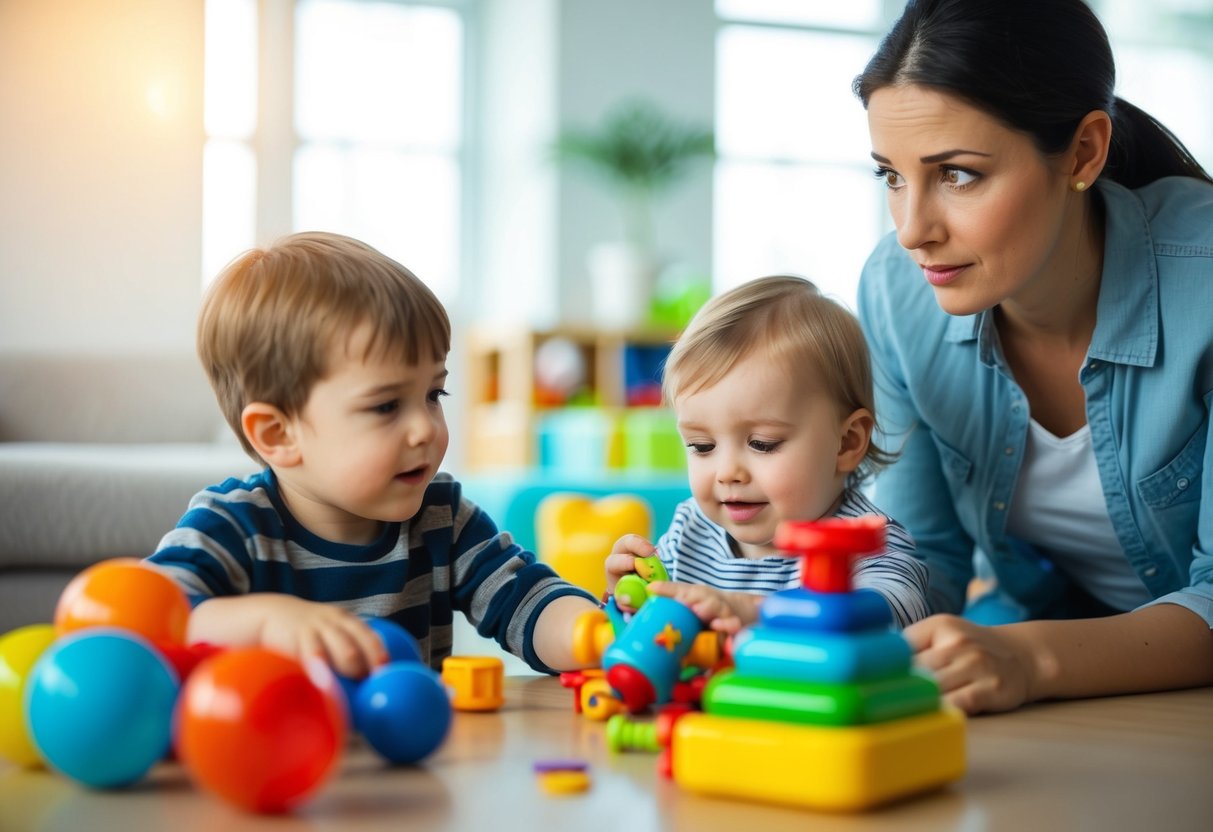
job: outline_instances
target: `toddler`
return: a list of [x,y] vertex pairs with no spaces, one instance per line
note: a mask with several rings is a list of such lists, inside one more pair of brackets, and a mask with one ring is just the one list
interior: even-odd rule
[[871,372],[866,344],[856,319],[845,308],[821,295],[810,281],[786,275],[756,279],[714,298],[700,310],[674,346],[663,373],[663,396],[675,412],[678,429],[687,447],[691,498],[682,504],[656,547],[636,534],[619,539],[606,561],[608,593],[621,577],[635,570],[635,559],[658,555],[671,580],[651,583],[647,590],[684,602],[717,631],[732,632],[755,622],[763,596],[799,585],[799,559],[781,555],[771,543],[780,522],[878,514],[887,520],[886,552],[856,562],[854,584],[877,591],[889,602],[896,623],[903,627],[927,615],[925,566],[915,555],[913,542],[904,528],[878,510],[858,489],[861,481],[891,457],[871,442],[875,423]]

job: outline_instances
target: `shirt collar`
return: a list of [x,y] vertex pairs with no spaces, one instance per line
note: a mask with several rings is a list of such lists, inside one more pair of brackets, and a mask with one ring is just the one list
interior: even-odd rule
[[[1101,180],[1095,184],[1104,201],[1106,216],[1105,246],[1096,322],[1088,357],[1108,361],[1143,366],[1153,366],[1157,353],[1159,310],[1158,277],[1150,228],[1142,204],[1132,192],[1120,184]],[[992,350],[996,342],[992,310],[986,310],[977,314],[950,317],[944,336],[948,342],[979,341],[983,363],[993,363]]]

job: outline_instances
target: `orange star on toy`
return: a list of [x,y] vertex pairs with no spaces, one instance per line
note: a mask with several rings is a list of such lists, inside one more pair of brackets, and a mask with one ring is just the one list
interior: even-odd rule
[[656,644],[665,648],[670,652],[674,652],[677,646],[682,640],[681,632],[671,624],[667,622],[662,632],[654,638]]

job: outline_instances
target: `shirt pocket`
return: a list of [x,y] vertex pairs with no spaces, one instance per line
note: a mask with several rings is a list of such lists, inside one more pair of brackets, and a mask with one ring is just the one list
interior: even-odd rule
[[1153,510],[1158,511],[1190,503],[1200,505],[1203,459],[1206,447],[1208,428],[1207,418],[1187,441],[1181,451],[1169,462],[1159,470],[1137,481],[1137,489],[1142,501]]
[[931,435],[939,454],[941,466],[946,479],[954,492],[957,486],[964,484],[969,480],[973,466],[969,459],[942,439],[936,434],[932,433]]

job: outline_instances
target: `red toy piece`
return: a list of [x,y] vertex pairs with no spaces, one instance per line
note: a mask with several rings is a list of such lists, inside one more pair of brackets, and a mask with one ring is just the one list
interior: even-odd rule
[[777,528],[774,544],[781,551],[802,557],[801,574],[802,585],[807,589],[823,593],[844,593],[852,590],[852,560],[883,551],[885,544],[886,522],[884,518],[872,515],[859,518],[831,518],[823,520],[798,522],[786,521]]

